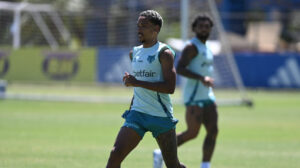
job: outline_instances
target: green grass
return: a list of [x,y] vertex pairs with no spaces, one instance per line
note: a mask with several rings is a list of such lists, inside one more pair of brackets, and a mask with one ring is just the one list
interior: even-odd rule
[[[110,151],[118,131],[123,122],[121,115],[129,104],[74,103],[22,101],[10,100],[0,100],[0,168],[99,168],[105,167]],[[219,121],[220,131],[212,164],[212,168],[280,168],[284,167],[293,168],[299,168],[300,162],[300,91],[252,91],[248,93],[255,103],[254,108],[240,107],[219,107]],[[121,167],[136,168],[152,168],[152,150],[158,146],[149,132],[139,145],[125,160]],[[191,168],[200,166],[202,142],[205,132],[203,128],[198,138],[186,144],[179,148],[179,156],[181,161]],[[177,126],[177,131],[185,130],[184,115],[184,107],[180,105],[174,105],[175,115],[180,121]],[[98,89],[106,94],[110,91],[112,95],[121,95],[132,94],[130,90],[125,91],[119,88],[113,89]],[[8,92],[17,92],[25,88],[18,86],[8,88]],[[95,93],[92,88],[85,90],[81,88],[82,94]],[[81,89],[72,89],[64,93],[74,93]]]

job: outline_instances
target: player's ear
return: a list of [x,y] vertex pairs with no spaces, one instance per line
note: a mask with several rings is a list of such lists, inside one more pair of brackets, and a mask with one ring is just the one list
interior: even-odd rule
[[192,32],[195,32],[195,26],[192,26]]
[[160,31],[160,26],[156,25],[155,25],[154,29],[156,33],[157,31],[157,35]]

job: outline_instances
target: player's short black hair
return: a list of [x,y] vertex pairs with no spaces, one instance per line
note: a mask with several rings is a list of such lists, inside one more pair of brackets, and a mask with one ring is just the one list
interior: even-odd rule
[[151,10],[148,10],[141,12],[139,16],[143,16],[147,18],[149,21],[155,25],[157,25],[161,28],[163,24],[163,20],[161,16],[157,11]]
[[200,21],[205,21],[205,20],[209,21],[209,22],[212,28],[213,26],[214,25],[212,20],[210,16],[206,13],[200,13],[202,14],[198,14],[194,19],[192,23],[192,28],[193,30],[196,26],[199,20]]

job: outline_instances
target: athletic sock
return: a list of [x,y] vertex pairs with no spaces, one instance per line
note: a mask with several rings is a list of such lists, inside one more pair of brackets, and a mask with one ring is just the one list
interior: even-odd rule
[[162,155],[160,149],[155,149],[153,152],[153,168],[162,168],[163,166],[163,160]]
[[210,168],[210,162],[202,162],[201,167],[202,168]]

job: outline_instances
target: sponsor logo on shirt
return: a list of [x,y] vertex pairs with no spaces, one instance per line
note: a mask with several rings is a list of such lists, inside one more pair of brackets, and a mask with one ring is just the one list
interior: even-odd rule
[[156,74],[156,72],[154,72],[150,70],[151,71],[144,70],[140,70],[138,71],[133,71],[133,75],[136,77],[154,77]]

